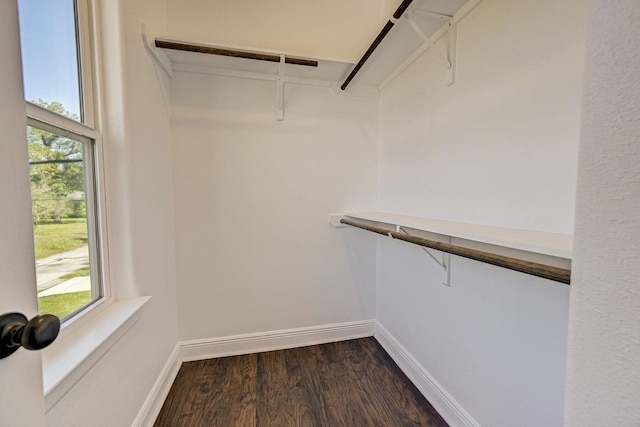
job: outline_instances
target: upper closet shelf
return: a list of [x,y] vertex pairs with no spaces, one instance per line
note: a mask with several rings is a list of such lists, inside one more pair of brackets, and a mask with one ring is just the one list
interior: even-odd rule
[[[396,77],[426,51],[431,50],[442,62],[444,69],[448,69],[450,73],[449,85],[455,82],[456,42],[456,25],[483,0],[403,0],[375,38],[360,60],[345,79],[341,86],[344,91],[354,83],[374,85],[380,90]],[[447,38],[446,46],[437,46],[436,43],[443,37]]]
[[[148,34],[143,25],[142,37],[146,47],[167,75],[171,76],[174,70],[208,73],[235,77],[313,85],[334,88],[346,95],[377,96],[380,89],[423,53],[432,48],[443,61],[444,66],[454,71],[455,65],[455,33],[451,27],[470,11],[480,0],[432,0],[404,0],[375,40],[376,47],[368,50],[358,64],[311,58],[302,58],[282,53],[180,40]],[[444,52],[434,43],[447,34],[450,42]]]
[[[281,53],[218,45],[213,45],[142,34],[145,45],[156,61],[170,77],[174,71],[196,72],[233,77],[334,88],[339,89],[340,82],[354,65],[350,63],[310,58],[304,58]],[[378,96],[377,87],[359,83],[352,94],[363,96]]]
[[382,212],[348,212],[341,215],[332,215],[330,219],[333,226],[344,226],[339,223],[341,217],[347,217],[391,225],[395,227],[405,227],[477,242],[561,258],[570,260],[572,255],[573,235],[539,231],[535,231],[450,221],[408,216]]
[[284,121],[285,100],[284,91],[285,83],[291,83],[329,88],[338,94],[367,97],[378,97],[377,87],[358,84],[354,91],[347,93],[339,89],[339,81],[353,65],[351,64],[333,61],[297,57],[282,53],[267,52],[226,46],[217,46],[150,36],[143,25],[141,35],[146,49],[152,56],[157,64],[169,77],[173,76],[174,70],[256,80],[275,82],[275,116],[278,121]]

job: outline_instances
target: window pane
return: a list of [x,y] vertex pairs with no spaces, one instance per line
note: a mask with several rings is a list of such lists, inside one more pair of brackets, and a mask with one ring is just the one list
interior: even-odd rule
[[82,121],[83,115],[81,108],[82,104],[80,85],[75,9],[75,0],[19,0],[20,33],[21,41],[25,96],[26,100],[45,107],[75,120]]
[[68,138],[36,127],[28,126],[27,131],[30,165],[32,204],[36,258],[37,286],[40,312],[54,314],[64,320],[101,297],[97,263],[91,260],[97,259],[94,232],[92,193],[91,141],[82,141]]

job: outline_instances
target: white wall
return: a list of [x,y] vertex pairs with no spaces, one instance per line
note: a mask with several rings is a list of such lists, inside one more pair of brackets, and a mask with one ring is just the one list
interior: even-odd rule
[[201,339],[370,319],[374,318],[375,239],[351,230],[345,234],[329,225],[328,214],[351,208],[371,208],[376,202],[377,136],[378,99],[336,96],[327,88],[287,84],[285,88],[285,121],[275,121],[275,83],[247,80],[177,71],[172,80],[174,179],[179,319],[180,340]]
[[[581,101],[586,12],[586,1],[529,1],[485,0],[458,25],[457,84],[447,88],[448,72],[433,54],[425,54],[383,91],[380,108],[380,210],[406,214],[537,230],[571,233],[573,226],[574,198]],[[487,426],[562,426],[569,288],[564,285],[453,257],[451,289],[439,284],[440,277],[432,261],[419,249],[381,238],[378,248],[377,318],[479,424]]]
[[587,79],[581,135],[576,214],[575,251],[570,315],[566,426],[598,426],[603,425],[640,426],[640,314],[640,267],[638,261],[638,239],[640,235],[640,82],[638,71],[640,64],[640,27],[640,3],[628,0],[619,2],[591,1],[593,11],[589,29]]
[[299,56],[356,63],[389,17],[389,10],[390,0],[325,0],[321,1],[307,0],[251,0],[235,1],[213,0],[168,0],[169,32],[172,38],[216,45],[227,45],[285,53]]
[[168,108],[163,103],[162,88],[168,83],[159,79],[151,58],[144,49],[140,36],[140,23],[145,22],[155,28],[164,28],[166,16],[162,2],[148,0],[114,2],[109,0],[98,2],[101,16],[105,21],[101,32],[104,45],[104,81],[105,137],[110,266],[111,277],[116,297],[124,298],[149,294],[153,298],[143,309],[142,317],[132,328],[45,416],[48,426],[127,426],[133,422],[176,344],[177,335],[172,186],[171,136]]
[[447,88],[450,74],[434,53],[424,55],[386,88],[381,105],[381,129],[380,208],[400,211],[413,215],[566,233],[572,232],[584,52],[585,0],[558,1],[514,1],[485,0],[458,25],[457,83]]

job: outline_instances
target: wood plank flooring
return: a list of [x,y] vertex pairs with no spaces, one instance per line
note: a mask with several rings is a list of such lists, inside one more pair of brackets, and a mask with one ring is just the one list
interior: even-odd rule
[[373,337],[348,341],[284,350],[184,363],[172,387],[154,426],[159,427],[203,426],[210,427],[341,427],[448,426],[396,365]]

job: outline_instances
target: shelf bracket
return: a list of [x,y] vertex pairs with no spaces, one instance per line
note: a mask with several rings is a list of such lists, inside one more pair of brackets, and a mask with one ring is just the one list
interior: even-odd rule
[[[444,54],[427,35],[422,30],[412,17],[407,13],[405,13],[404,17],[414,31],[429,47],[443,63],[448,70],[450,70],[450,79],[447,85],[450,86],[455,83],[456,57],[456,41],[457,37],[456,30],[456,26],[452,21],[451,17],[448,17],[447,44],[447,50]],[[447,17],[447,15],[436,14],[443,18]]]
[[[451,285],[451,254],[443,252],[441,254],[442,258],[440,259],[435,255],[427,248],[421,246],[421,248],[442,270],[444,274],[444,281],[440,283],[448,287],[452,286]],[[403,227],[399,225],[396,225],[396,232],[401,232],[409,236],[414,237]],[[449,237],[449,243],[451,243],[451,237]]]
[[452,19],[453,15],[450,15],[442,13],[429,10],[419,9],[414,9],[412,12],[415,14],[419,14],[431,16],[435,16],[439,18],[444,21],[448,21]]
[[280,57],[280,61],[278,67],[278,72],[276,80],[276,118],[279,122],[284,120],[284,77],[285,55],[281,53]]
[[143,22],[141,25],[141,35],[145,48],[151,55],[154,61],[167,76],[167,77],[172,78],[173,74],[172,67],[171,63],[168,57],[162,52],[156,49],[148,35],[146,26]]
[[148,28],[143,22],[140,27],[142,40],[145,48],[150,55],[154,64],[155,73],[158,78],[161,88],[161,92],[165,109],[170,116],[171,107],[170,96],[170,87],[165,83],[161,73],[164,73],[170,80],[173,76],[173,70],[171,61],[165,53],[157,49],[152,42],[148,34]]
[[448,87],[456,83],[456,57],[457,35],[457,25],[454,21],[449,21],[448,24],[449,27],[448,32],[448,56],[451,64],[450,73],[450,79],[448,83]]

